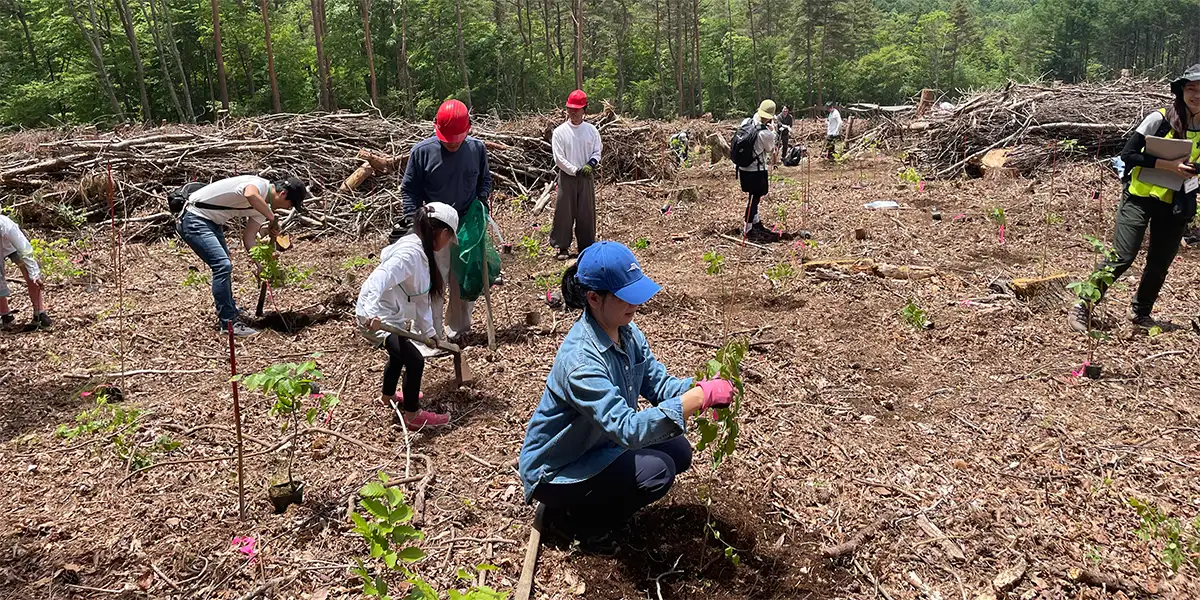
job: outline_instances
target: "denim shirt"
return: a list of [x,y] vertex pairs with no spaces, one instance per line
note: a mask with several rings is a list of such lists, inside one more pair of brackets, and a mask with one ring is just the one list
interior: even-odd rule
[[[589,479],[611,464],[624,452],[660,443],[683,433],[687,429],[680,396],[692,386],[692,378],[672,378],[652,353],[642,332],[633,324],[619,328],[621,346],[617,346],[588,312],[571,327],[558,351],[539,404],[528,425],[527,433],[519,458],[519,468],[528,504],[538,483],[570,484]],[[645,397],[654,407],[637,410],[639,396]]]

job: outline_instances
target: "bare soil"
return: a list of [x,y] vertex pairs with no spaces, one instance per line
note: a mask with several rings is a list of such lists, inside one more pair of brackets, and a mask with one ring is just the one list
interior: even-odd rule
[[[535,598],[634,598],[986,598],[996,575],[1023,562],[1029,566],[1008,597],[1052,599],[1131,598],[1135,593],[1073,583],[1062,572],[1075,567],[1127,579],[1164,598],[1197,598],[1194,570],[1173,577],[1158,558],[1162,546],[1134,536],[1139,520],[1126,501],[1135,496],[1190,522],[1200,510],[1200,428],[1197,337],[1190,323],[1200,303],[1197,250],[1182,249],[1155,312],[1176,325],[1153,337],[1136,331],[1123,319],[1141,263],[1115,287],[1103,307],[1111,338],[1096,349],[1102,379],[1071,376],[1087,356],[1087,339],[1065,327],[1067,300],[966,302],[987,296],[995,278],[1084,273],[1095,260],[1081,234],[1109,234],[1120,183],[1096,167],[1081,165],[1027,180],[900,182],[895,159],[881,157],[776,170],[761,213],[768,224],[812,235],[758,249],[718,237],[739,225],[744,200],[728,165],[685,168],[674,183],[600,186],[600,237],[650,246],[637,251],[645,271],[665,288],[636,319],[670,372],[688,375],[730,334],[756,342],[745,364],[748,388],[738,452],[716,471],[700,453],[667,498],[636,516],[616,557],[588,556],[558,544],[542,548]],[[357,240],[326,234],[299,242],[281,261],[314,270],[305,282],[272,292],[270,330],[235,344],[240,373],[318,353],[326,392],[339,392],[343,401],[321,425],[383,452],[319,433],[297,439],[297,472],[306,485],[304,503],[273,515],[266,488],[283,473],[285,451],[246,459],[247,520],[239,521],[233,460],[167,465],[134,475],[107,433],[62,440],[54,432],[92,405],[81,393],[105,382],[121,386],[125,405],[145,410],[129,439],[147,449],[162,435],[183,443],[177,450],[152,455],[156,463],[228,456],[234,447],[227,339],[216,332],[208,286],[182,286],[189,266],[206,268],[181,242],[124,245],[121,274],[113,268],[111,230],[97,227],[77,233],[32,231],[34,237],[79,239],[73,255],[86,275],[51,279],[48,292],[54,331],[0,334],[0,537],[0,595],[7,598],[174,597],[241,598],[274,578],[299,575],[273,592],[277,598],[358,598],[362,584],[345,569],[367,551],[346,520],[347,499],[379,470],[398,476],[424,472],[421,460],[407,465],[405,442],[377,397],[384,356],[356,337],[351,304],[373,264],[348,268],[349,258],[374,258],[386,239],[382,230]],[[450,360],[432,360],[425,372],[425,402],[454,415],[448,432],[411,436],[411,452],[430,456],[435,474],[425,493],[422,576],[446,590],[459,567],[496,564],[488,583],[504,590],[515,586],[532,517],[512,467],[559,342],[577,315],[546,307],[544,283],[562,268],[545,245],[550,216],[500,198],[494,214],[515,251],[504,257],[505,282],[493,293],[499,352],[487,352],[481,302],[468,359],[478,378],[473,388],[453,390]],[[845,258],[936,268],[937,276],[915,281],[803,271],[802,261]],[[249,453],[283,437],[263,395],[240,390]],[[884,515],[896,515],[848,556],[825,560],[819,549],[843,542]],[[235,292],[241,307],[252,311],[257,294],[245,255],[236,251]],[[932,328],[914,328],[898,314],[910,300],[927,312]],[[237,536],[256,537],[258,554],[252,563],[230,543]],[[701,256],[712,249],[725,256],[724,271],[708,276]],[[734,566],[705,529],[708,521],[741,558]],[[986,212],[1003,206],[1008,222],[1004,245]],[[794,275],[774,284],[763,273],[776,264],[792,265]],[[864,202],[895,199],[901,210],[867,211]],[[699,194],[663,214],[662,207],[693,186]],[[518,246],[525,235],[542,243],[537,257]],[[29,318],[22,285],[13,285],[15,305]],[[526,312],[540,312],[540,325],[526,326]]]

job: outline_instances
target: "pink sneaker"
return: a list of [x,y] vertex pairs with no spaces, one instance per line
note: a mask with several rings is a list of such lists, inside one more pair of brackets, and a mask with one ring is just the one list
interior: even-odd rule
[[434,413],[423,409],[418,411],[415,415],[410,417],[406,415],[404,419],[404,424],[409,431],[418,431],[423,428],[440,428],[448,425],[450,421],[450,415],[447,413]]

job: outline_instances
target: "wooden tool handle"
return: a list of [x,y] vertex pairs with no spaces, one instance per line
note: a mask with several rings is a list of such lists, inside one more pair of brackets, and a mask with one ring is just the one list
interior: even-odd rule
[[[428,346],[430,338],[413,332],[395,327],[381,322],[380,329],[387,332],[424,344]],[[437,348],[445,350],[454,354],[460,354],[462,349],[458,346],[449,342],[435,338],[434,340]]]

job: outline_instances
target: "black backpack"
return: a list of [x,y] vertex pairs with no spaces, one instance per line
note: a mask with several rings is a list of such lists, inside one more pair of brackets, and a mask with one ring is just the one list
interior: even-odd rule
[[[190,196],[190,195],[209,185],[201,182],[190,182],[168,193],[167,198],[169,210],[174,218],[177,220],[181,217]],[[231,207],[199,202],[193,204],[200,209],[216,210],[227,210]]]
[[755,148],[758,138],[759,132],[767,127],[751,117],[751,121],[739,127],[733,135],[730,145],[730,158],[735,165],[743,168],[748,167],[758,160]]

